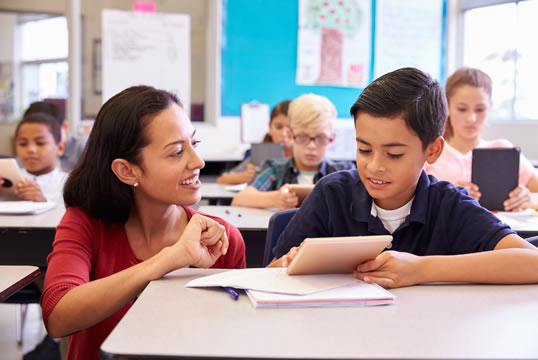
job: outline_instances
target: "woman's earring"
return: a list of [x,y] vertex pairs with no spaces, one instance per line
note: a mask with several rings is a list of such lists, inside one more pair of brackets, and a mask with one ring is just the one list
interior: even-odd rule
[[135,188],[139,186],[139,184],[140,183],[136,182],[133,184],[133,188],[134,186]]

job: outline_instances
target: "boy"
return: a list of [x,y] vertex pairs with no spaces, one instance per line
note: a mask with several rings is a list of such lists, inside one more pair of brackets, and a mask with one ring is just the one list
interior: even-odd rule
[[61,140],[64,145],[65,150],[60,157],[60,165],[63,171],[69,172],[76,165],[84,150],[86,141],[70,134],[68,130],[68,124],[63,113],[57,105],[53,103],[44,101],[38,101],[31,104],[25,112],[24,117],[30,114],[38,112],[45,113],[54,117],[58,123],[61,129]]
[[403,68],[387,74],[377,79],[365,89],[350,110],[355,119],[357,146],[357,171],[341,171],[323,178],[316,186],[284,231],[273,251],[277,259],[269,266],[287,266],[297,252],[297,246],[307,237],[392,234],[393,240],[388,251],[383,252],[373,260],[358,265],[354,275],[359,279],[391,288],[429,282],[530,283],[538,283],[538,249],[526,242],[466,193],[464,189],[426,175],[422,169],[425,163],[434,163],[443,151],[444,140],[441,136],[447,116],[446,98],[439,84],[426,74],[414,68]]
[[299,200],[297,194],[289,189],[288,184],[314,184],[322,177],[330,173],[340,170],[353,168],[353,164],[349,162],[337,162],[324,160],[327,149],[334,140],[333,122],[337,115],[335,107],[330,100],[325,97],[313,94],[307,94],[299,97],[291,102],[288,113],[292,139],[291,138],[293,156],[289,158],[269,160],[260,167],[247,187],[233,198],[231,205],[264,208],[276,208],[283,210],[297,207]]
[[22,173],[26,178],[19,183],[15,191],[21,199],[26,200],[39,202],[50,201],[54,201],[58,202],[62,200],[62,192],[67,173],[57,170],[58,157],[64,152],[64,146],[61,140],[61,131],[58,122],[50,115],[43,113],[33,113],[24,117],[17,127],[15,133],[16,153],[24,168]]

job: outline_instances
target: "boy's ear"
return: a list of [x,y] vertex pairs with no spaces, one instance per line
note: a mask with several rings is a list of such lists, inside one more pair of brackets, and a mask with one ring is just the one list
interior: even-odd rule
[[111,169],[120,181],[130,186],[132,186],[139,180],[136,174],[137,170],[131,163],[126,160],[121,158],[116,158],[118,159],[114,159],[111,165]]
[[333,131],[330,137],[331,141],[330,139],[330,144],[331,144],[335,141],[336,137],[336,133],[337,132]]
[[444,138],[442,136],[438,136],[435,140],[428,145],[426,149],[426,160],[429,164],[433,164],[440,156],[441,155],[444,148],[445,142]]
[[66,146],[66,142],[61,140],[57,143],[57,149],[56,153],[57,157],[61,157],[64,154]]

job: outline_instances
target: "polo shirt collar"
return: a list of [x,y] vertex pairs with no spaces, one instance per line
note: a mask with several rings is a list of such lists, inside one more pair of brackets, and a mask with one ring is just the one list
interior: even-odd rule
[[[372,203],[372,199],[357,174],[355,181],[352,186],[352,191],[351,214],[354,219],[361,222],[369,222]],[[429,194],[430,180],[423,169],[419,178],[416,191],[409,218],[409,222],[417,222],[425,224],[426,220]]]

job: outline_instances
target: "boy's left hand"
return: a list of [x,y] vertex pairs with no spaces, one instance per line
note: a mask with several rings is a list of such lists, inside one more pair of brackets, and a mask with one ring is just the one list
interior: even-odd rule
[[18,183],[15,189],[15,193],[24,200],[38,202],[45,202],[47,201],[45,197],[41,191],[39,184],[30,180],[26,178],[22,180],[22,181]]
[[385,251],[380,254],[374,259],[358,265],[354,273],[355,277],[367,283],[374,283],[386,288],[393,288],[413,285],[420,282],[420,270],[418,269],[420,261],[420,257],[409,253],[393,251]]
[[526,186],[520,184],[513,190],[509,194],[509,198],[503,202],[505,211],[519,211],[525,209],[530,204],[531,200],[531,194],[530,190],[525,187]]

